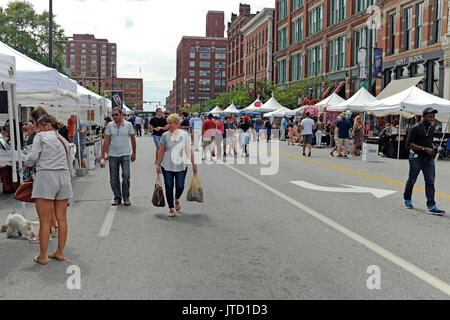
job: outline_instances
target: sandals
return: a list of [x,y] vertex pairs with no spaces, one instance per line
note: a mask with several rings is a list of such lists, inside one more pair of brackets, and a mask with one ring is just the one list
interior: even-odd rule
[[121,203],[121,201],[116,200],[110,205],[113,206],[119,206]]
[[168,216],[170,218],[175,218],[176,217],[175,212],[170,212]]
[[34,263],[42,265],[46,265],[49,263],[47,262],[45,263],[41,262],[39,258],[41,257],[37,256],[36,256],[33,261],[34,261]]
[[179,200],[175,200],[175,208],[177,212],[181,211],[181,208]]
[[54,254],[48,255],[49,260],[50,259],[60,261],[62,262],[66,260],[67,259],[63,258],[62,259],[57,256],[56,253],[52,253]]

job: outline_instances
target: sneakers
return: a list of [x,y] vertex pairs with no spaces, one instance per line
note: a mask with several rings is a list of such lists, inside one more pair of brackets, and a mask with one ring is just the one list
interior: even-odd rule
[[440,215],[438,216],[446,214],[446,212],[437,208],[436,206],[433,206],[428,209],[427,213],[433,215]]
[[309,152],[308,157],[311,157],[311,153],[310,154]]
[[414,209],[413,204],[412,206],[412,201],[410,200],[405,200],[404,203],[405,208],[408,209]]

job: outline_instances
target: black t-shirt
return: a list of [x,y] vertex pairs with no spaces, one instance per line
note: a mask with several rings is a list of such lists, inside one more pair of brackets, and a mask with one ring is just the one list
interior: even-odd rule
[[[434,149],[433,143],[435,130],[435,127],[426,125],[424,122],[420,122],[412,127],[409,132],[407,139],[407,148],[411,149],[410,145],[413,143],[417,145],[422,147]],[[427,156],[429,155],[425,151],[418,151],[414,150],[414,152],[420,155]]]
[[246,132],[250,129],[251,125],[250,123],[243,123],[241,124],[240,125],[240,129],[241,129],[245,132]]
[[[165,127],[167,126],[167,122],[165,118],[161,118],[155,117],[151,119],[150,124],[154,129],[160,127]],[[157,136],[161,136],[167,131],[163,130],[160,130],[158,131],[153,131],[153,135]]]
[[270,121],[267,121],[265,124],[265,128],[268,129],[272,129],[272,123],[271,125]]

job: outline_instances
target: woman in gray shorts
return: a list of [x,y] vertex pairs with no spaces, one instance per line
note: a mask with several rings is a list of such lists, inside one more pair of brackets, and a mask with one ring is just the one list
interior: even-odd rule
[[[34,140],[32,149],[25,163],[27,167],[36,167],[36,175],[34,179],[32,197],[35,201],[36,209],[38,213],[40,222],[40,229],[39,233],[40,243],[40,255],[34,259],[34,262],[43,265],[48,264],[48,258],[60,261],[65,261],[64,250],[68,229],[66,215],[68,200],[73,196],[71,180],[71,162],[69,150],[69,143],[61,136],[57,133],[58,121],[53,116],[45,115],[38,119],[38,133]],[[50,236],[50,228],[51,216],[53,213],[54,208],[59,229],[58,248],[56,252],[47,256],[48,244]]]

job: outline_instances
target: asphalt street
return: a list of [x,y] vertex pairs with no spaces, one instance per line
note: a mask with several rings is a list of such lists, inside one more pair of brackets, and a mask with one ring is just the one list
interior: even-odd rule
[[[138,138],[138,159],[132,166],[132,207],[111,208],[112,194],[110,189],[108,168],[92,170],[86,177],[74,179],[74,197],[68,210],[69,232],[65,262],[50,261],[46,267],[33,264],[33,257],[38,254],[39,247],[24,240],[10,240],[0,233],[0,299],[252,299],[450,299],[450,252],[449,247],[450,215],[441,217],[426,215],[423,177],[419,178],[414,196],[415,210],[404,210],[402,202],[403,187],[408,173],[408,161],[382,158],[376,163],[367,163],[357,159],[331,159],[328,149],[313,149],[312,158],[303,157],[298,146],[259,143],[259,151],[265,154],[269,152],[274,175],[262,175],[260,169],[269,167],[266,159],[257,156],[257,145],[253,144],[251,159],[228,159],[228,163],[210,163],[199,166],[199,174],[205,193],[205,204],[191,203],[184,201],[193,174],[190,169],[182,202],[182,212],[174,219],[167,218],[168,208],[153,208],[151,201],[156,175],[154,164],[155,148],[151,137]],[[436,197],[439,207],[450,212],[450,162],[437,162]],[[69,290],[67,284],[70,275],[66,270],[76,265],[81,272],[81,289]],[[17,204],[4,194],[0,199],[0,221],[4,221]],[[23,215],[30,220],[36,220],[35,208],[28,204]],[[50,250],[57,248],[55,238],[50,245]]]

